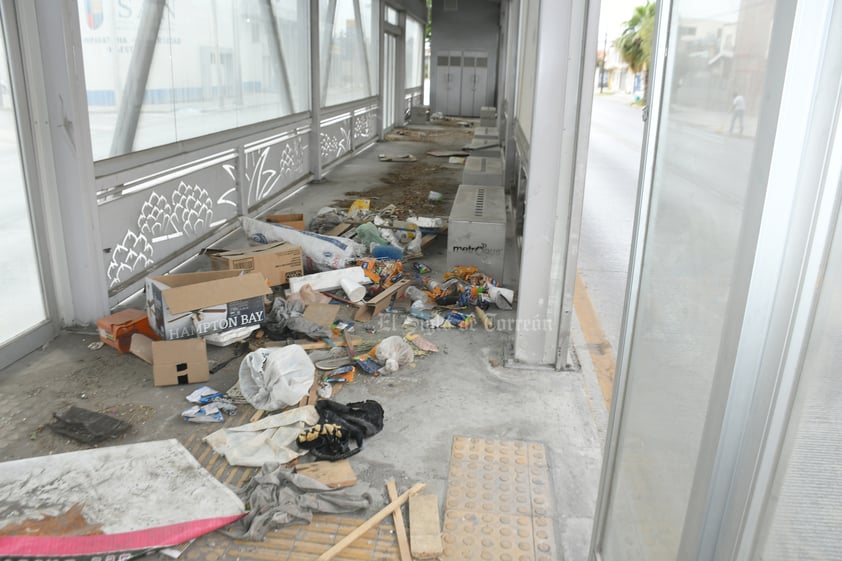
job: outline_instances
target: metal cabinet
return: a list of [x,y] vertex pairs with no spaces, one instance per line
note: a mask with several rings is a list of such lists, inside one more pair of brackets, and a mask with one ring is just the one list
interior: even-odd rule
[[437,56],[435,110],[451,116],[478,117],[482,106],[486,105],[486,101],[488,77],[488,53],[477,51],[441,51]]

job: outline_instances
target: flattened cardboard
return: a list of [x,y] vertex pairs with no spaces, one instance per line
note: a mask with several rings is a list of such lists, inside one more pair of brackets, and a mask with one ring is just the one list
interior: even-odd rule
[[214,333],[237,327],[243,327],[265,321],[264,295],[272,293],[261,273],[243,273],[239,271],[226,270],[147,277],[146,282],[147,313],[151,327],[160,337],[167,340],[187,338]]
[[145,335],[138,333],[132,334],[130,352],[139,358],[150,364],[153,362],[152,347],[153,340]]
[[356,313],[354,319],[360,322],[368,322],[384,310],[389,304],[394,296],[400,297],[405,293],[406,289],[412,282],[408,279],[402,279],[380,293],[368,301],[363,303]]
[[209,372],[206,347],[204,339],[184,339],[171,341],[158,341],[151,344],[152,350],[153,382],[155,386],[165,386],[191,384],[209,381]]
[[330,328],[335,321],[340,308],[340,306],[329,304],[320,304],[314,303],[312,304],[308,304],[303,314],[303,318],[319,325]]
[[268,215],[263,219],[267,222],[284,225],[299,230],[305,230],[304,215],[299,213],[294,213],[292,214],[284,214]]
[[262,273],[272,287],[288,284],[290,278],[298,277],[303,275],[303,261],[300,247],[286,242],[277,242],[256,247],[237,250],[213,249],[207,249],[203,252],[208,256],[213,270],[239,270]]

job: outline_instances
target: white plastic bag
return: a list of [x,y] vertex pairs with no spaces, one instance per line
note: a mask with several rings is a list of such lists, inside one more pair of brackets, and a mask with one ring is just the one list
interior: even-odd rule
[[240,217],[241,225],[248,238],[263,243],[285,241],[300,246],[304,260],[305,271],[327,271],[344,268],[353,264],[356,259],[364,254],[366,250],[364,246],[345,238],[323,235],[265,222],[246,217]]
[[281,348],[259,349],[246,355],[240,366],[239,375],[240,388],[243,395],[255,408],[270,411],[279,410],[297,403],[307,394],[314,381],[315,367],[304,349],[298,345],[289,345]]
[[410,364],[414,358],[414,352],[411,346],[398,336],[392,336],[381,341],[377,347],[376,354],[379,361],[386,363],[382,371],[386,373],[394,372],[398,370],[400,366]]

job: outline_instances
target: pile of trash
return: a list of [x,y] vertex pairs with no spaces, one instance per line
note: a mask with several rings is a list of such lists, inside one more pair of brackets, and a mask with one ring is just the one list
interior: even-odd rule
[[[363,452],[366,441],[381,432],[388,418],[376,399],[345,403],[335,400],[342,388],[365,378],[396,376],[432,353],[438,353],[435,330],[494,329],[492,309],[510,310],[515,293],[475,266],[456,266],[440,272],[421,260],[425,246],[447,229],[447,221],[438,217],[411,216],[399,221],[393,205],[375,211],[367,199],[358,199],[347,209],[324,207],[304,229],[303,215],[274,215],[262,220],[241,217],[243,231],[254,245],[244,249],[204,249],[211,271],[147,277],[145,289],[146,309],[125,309],[97,321],[101,344],[149,362],[154,386],[196,385],[179,413],[184,422],[224,425],[202,440],[232,466],[261,468],[239,493],[252,511],[228,530],[230,536],[260,540],[270,529],[290,523],[308,522],[313,512],[352,512],[370,507],[371,496],[334,492],[335,488],[353,485],[357,481],[349,465],[344,471],[307,469],[322,462],[339,463]],[[116,438],[131,429],[129,425],[109,416],[76,408],[57,414],[52,430],[87,443]],[[208,385],[211,374],[229,366],[236,369],[238,383],[226,390]],[[231,349],[229,358],[212,365],[208,358],[208,345]],[[258,412],[247,424],[229,422],[248,404]],[[390,496],[393,509],[421,487],[416,486],[400,496]],[[404,318],[385,328],[380,320],[396,318],[380,314],[396,314]]]

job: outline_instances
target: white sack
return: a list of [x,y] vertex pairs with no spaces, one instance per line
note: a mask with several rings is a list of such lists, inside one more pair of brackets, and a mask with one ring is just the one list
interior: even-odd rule
[[263,348],[247,354],[240,365],[239,374],[240,389],[243,395],[255,408],[270,411],[279,410],[298,403],[308,392],[314,381],[315,367],[304,349],[298,345],[290,345],[280,348]]

